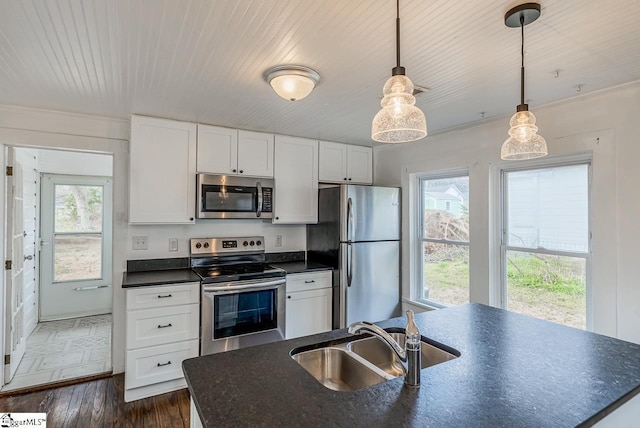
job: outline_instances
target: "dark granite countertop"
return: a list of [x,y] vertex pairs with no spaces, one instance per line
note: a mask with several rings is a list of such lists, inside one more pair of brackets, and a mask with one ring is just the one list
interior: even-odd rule
[[[289,353],[294,348],[340,339],[350,335],[344,329],[326,333],[185,360],[183,367],[190,392],[205,427],[236,426],[315,426],[347,427],[402,426],[493,427],[590,426],[640,392],[640,345],[555,324],[478,304],[469,304],[415,315],[423,336],[455,348],[462,354],[459,358],[421,370],[422,384],[418,389],[404,388],[402,377],[354,392],[338,392],[325,388],[291,358]],[[377,323],[383,327],[404,327],[404,317]]]
[[268,263],[272,266],[285,270],[289,274],[303,273],[308,272],[326,270],[331,270],[332,268],[328,266],[319,263],[307,261],[301,261],[286,262],[276,263]]
[[190,268],[183,268],[179,269],[172,269],[130,272],[124,272],[122,287],[124,288],[165,285],[175,283],[200,282],[200,277],[193,272]]

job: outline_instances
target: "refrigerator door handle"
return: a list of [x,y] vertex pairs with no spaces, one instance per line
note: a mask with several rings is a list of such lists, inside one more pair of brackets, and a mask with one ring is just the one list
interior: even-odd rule
[[347,239],[348,243],[353,241],[353,237],[355,233],[354,227],[355,227],[354,221],[353,210],[352,198],[348,198],[347,207],[347,215],[348,219],[347,230]]
[[351,287],[352,280],[353,276],[352,274],[353,262],[352,254],[353,252],[353,248],[352,244],[348,243],[347,245],[348,249],[347,256],[347,287]]

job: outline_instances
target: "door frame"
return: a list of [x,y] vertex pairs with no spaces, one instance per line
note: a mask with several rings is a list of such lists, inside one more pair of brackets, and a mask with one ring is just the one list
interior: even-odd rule
[[[126,264],[127,210],[128,156],[128,139],[118,137],[117,129],[110,133],[104,133],[110,137],[88,135],[87,129],[93,129],[95,133],[101,130],[91,116],[79,116],[71,119],[79,121],[75,129],[80,133],[66,133],[24,129],[9,128],[0,126],[0,163],[4,171],[6,164],[4,150],[6,146],[47,149],[111,155],[113,159],[113,194],[112,215],[113,227],[112,260],[114,285],[112,289],[112,368],[114,373],[124,372],[125,360],[125,324],[124,290],[120,287],[123,268]],[[4,355],[5,326],[4,317],[4,308],[0,316],[0,356]],[[59,112],[47,112],[47,125],[55,124],[61,119]],[[4,221],[5,197],[4,186],[0,186],[0,216]],[[0,283],[0,298],[4,307],[6,293],[4,276]],[[0,259],[5,260],[4,245],[0,245]],[[0,242],[6,240],[4,230],[0,230]],[[4,384],[4,373],[0,369],[0,384]],[[33,114],[22,112],[27,118],[37,119]],[[65,116],[66,123],[70,125],[76,124]],[[121,124],[113,123],[116,128]],[[90,118],[84,123],[85,118]]]

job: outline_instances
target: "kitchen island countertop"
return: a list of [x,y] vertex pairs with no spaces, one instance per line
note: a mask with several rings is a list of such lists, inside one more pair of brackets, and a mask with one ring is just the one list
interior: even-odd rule
[[[404,426],[492,427],[499,426],[537,427],[546,426],[589,426],[601,419],[640,392],[640,345],[551,323],[479,304],[467,304],[416,315],[416,321],[423,336],[456,349],[462,354],[459,358],[421,370],[422,383],[419,389],[403,388],[403,378],[398,378],[368,388],[350,392],[339,392],[325,388],[289,356],[292,349],[324,342],[337,341],[349,335],[345,329],[223,353],[204,356],[183,361],[183,368],[191,395],[204,426],[322,426],[345,427]],[[376,323],[383,327],[404,327],[404,317]]]

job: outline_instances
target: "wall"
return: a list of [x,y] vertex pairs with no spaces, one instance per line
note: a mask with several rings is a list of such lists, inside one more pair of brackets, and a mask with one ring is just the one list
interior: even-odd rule
[[112,155],[94,154],[57,150],[38,149],[39,159],[39,173],[45,173],[75,175],[96,176],[109,177],[113,175]]
[[[189,257],[189,238],[247,236],[264,236],[265,250],[271,252],[299,251],[306,249],[306,225],[293,225],[289,226],[275,225],[257,220],[197,220],[195,225],[130,225],[128,229],[127,250],[127,259],[138,259],[184,257]],[[148,236],[148,250],[132,250],[133,236]],[[169,238],[178,238],[178,252],[169,252]],[[275,247],[276,235],[282,235],[282,247]]]
[[[548,142],[550,156],[541,160],[546,163],[556,157],[580,154],[592,157],[592,288],[592,293],[588,296],[592,309],[590,316],[593,331],[640,343],[640,265],[637,260],[637,245],[640,240],[640,200],[637,196],[637,186],[640,181],[640,143],[637,130],[637,119],[640,115],[640,83],[631,84],[541,107],[531,106],[538,119],[540,133]],[[402,269],[403,299],[411,298],[411,286],[416,278],[410,266],[411,226],[411,189],[409,185],[414,172],[468,170],[470,178],[470,243],[471,301],[499,305],[499,264],[492,250],[498,245],[497,186],[500,168],[517,165],[500,160],[500,146],[507,136],[509,115],[438,134],[421,141],[398,145],[378,146],[374,148],[375,184],[403,186],[403,248]]]

